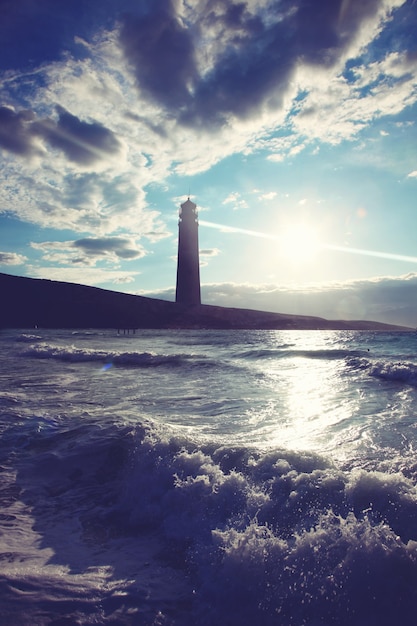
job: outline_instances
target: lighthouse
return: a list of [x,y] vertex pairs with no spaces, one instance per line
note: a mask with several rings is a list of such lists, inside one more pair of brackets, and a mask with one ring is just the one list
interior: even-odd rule
[[179,214],[178,260],[177,265],[176,298],[177,303],[185,305],[201,305],[199,259],[198,228],[198,218],[196,205],[188,198],[181,206]]

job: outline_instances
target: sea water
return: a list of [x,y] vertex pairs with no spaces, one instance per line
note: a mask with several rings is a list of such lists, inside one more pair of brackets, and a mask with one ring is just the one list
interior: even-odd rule
[[0,334],[0,625],[23,626],[106,624],[152,626],[312,626],[325,625],[374,626],[415,625],[417,621],[417,337],[414,333],[297,331],[140,331],[127,335],[116,331],[8,330]]

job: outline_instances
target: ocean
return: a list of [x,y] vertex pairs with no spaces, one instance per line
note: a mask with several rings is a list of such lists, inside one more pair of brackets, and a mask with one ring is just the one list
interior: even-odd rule
[[31,331],[3,330],[0,335],[0,624],[10,626],[135,625],[143,626],[414,626],[417,622],[417,333],[314,331],[138,331],[131,333],[35,329]]

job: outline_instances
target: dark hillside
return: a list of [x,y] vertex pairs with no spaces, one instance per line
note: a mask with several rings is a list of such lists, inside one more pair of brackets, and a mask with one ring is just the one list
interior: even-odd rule
[[408,330],[401,327],[369,321],[334,321],[316,317],[289,315],[251,310],[202,305],[191,307],[184,307],[172,302],[121,293],[103,289],[70,283],[13,276],[0,273],[0,291],[1,295],[0,320],[0,328],[32,328],[36,326],[47,328],[108,328],[127,329],[150,328],[287,329],[343,329],[366,330]]

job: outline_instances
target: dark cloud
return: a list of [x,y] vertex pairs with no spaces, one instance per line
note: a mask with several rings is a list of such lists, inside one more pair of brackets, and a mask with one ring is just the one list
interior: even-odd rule
[[[244,118],[255,114],[270,97],[274,97],[274,106],[279,106],[295,70],[299,63],[328,67],[336,63],[355,38],[364,22],[370,18],[375,18],[381,9],[381,0],[271,0],[266,8],[256,16],[250,11],[246,2],[221,2],[217,0],[208,0],[197,7],[193,23],[184,25],[176,15],[174,1],[154,2],[150,11],[139,17],[125,16],[119,37],[126,56],[133,67],[140,90],[166,108],[184,124],[209,126],[224,123],[230,115]],[[207,32],[212,33],[211,48],[218,50],[209,70],[198,73],[197,57],[201,52],[201,38]]]
[[84,238],[73,242],[73,247],[77,248],[83,251],[85,255],[95,257],[101,256],[114,255],[121,259],[128,260],[142,257],[144,254],[143,249],[135,244],[131,239],[120,237],[106,237],[102,238]]
[[310,63],[327,66],[337,62],[341,54],[349,45],[357,34],[359,29],[366,20],[375,16],[381,8],[381,0],[300,0],[293,5],[298,8],[292,17],[292,28],[295,34],[294,41],[294,54]]
[[126,16],[121,29],[120,38],[126,57],[133,66],[139,87],[156,100],[170,107],[181,107],[187,104],[189,100],[188,83],[196,78],[196,69],[194,60],[192,39],[189,32],[181,23],[175,13],[173,2],[165,0],[156,0],[152,6],[151,11],[140,17]]
[[39,138],[47,142],[53,147],[63,151],[69,160],[84,166],[90,165],[120,151],[121,145],[113,132],[96,122],[84,122],[61,107],[57,107],[59,117],[57,121],[50,118],[36,121],[34,112],[27,110],[16,112],[11,107],[3,106],[0,109],[0,147],[21,156],[29,157],[35,154],[41,154],[41,150],[36,146],[35,139]]
[[35,67],[43,63],[56,60],[61,58],[63,49],[70,50],[72,54],[83,53],[83,49],[74,42],[74,35],[87,38],[95,31],[98,23],[105,24],[112,23],[111,18],[117,10],[117,0],[50,0],[0,0],[0,45],[2,52],[0,59],[0,68],[4,69],[29,68]]
[[112,132],[97,122],[84,122],[61,107],[57,107],[59,117],[57,122],[51,119],[42,120],[33,125],[32,131],[38,134],[53,147],[62,150],[68,159],[81,165],[89,165],[120,150],[120,143]]
[[[0,67],[16,67],[35,66],[61,57],[63,50],[75,57],[88,53],[86,47],[77,45],[74,36],[90,41],[99,28],[111,30],[118,19],[120,26],[120,43],[128,62],[133,69],[140,92],[163,107],[182,124],[194,126],[210,126],[223,125],[231,115],[243,119],[256,115],[263,106],[279,107],[290,85],[294,72],[300,63],[329,67],[337,62],[355,38],[362,25],[382,11],[382,0],[268,0],[254,14],[253,1],[192,0],[184,4],[173,0],[61,0],[1,0],[0,45],[3,51]],[[45,122],[44,134],[52,145],[63,150],[69,159],[81,164],[94,162],[94,151],[79,147],[76,140],[81,139],[100,149],[113,152],[112,135],[103,133],[95,124],[88,125],[64,111],[56,125],[50,119]],[[20,145],[21,155],[31,148],[30,138],[26,137],[27,142]],[[186,12],[186,18],[179,16],[179,7]],[[410,42],[415,41],[414,32],[410,36]],[[17,55],[15,60],[7,55]],[[13,145],[19,149],[17,140]]]
[[3,106],[0,109],[0,147],[21,156],[30,156],[36,152],[33,142],[33,138],[30,132],[31,124],[34,118],[33,112],[26,110],[21,111],[17,113],[11,108]]

